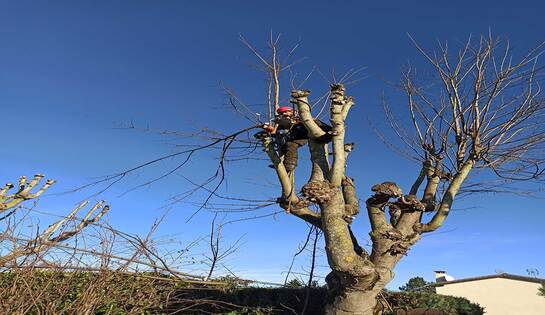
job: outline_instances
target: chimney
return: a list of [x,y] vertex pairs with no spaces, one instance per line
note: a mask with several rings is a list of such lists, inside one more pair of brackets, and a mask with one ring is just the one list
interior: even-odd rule
[[436,281],[436,283],[438,283],[450,281],[454,280],[454,278],[446,273],[446,271],[442,270],[436,270],[435,272],[434,270]]

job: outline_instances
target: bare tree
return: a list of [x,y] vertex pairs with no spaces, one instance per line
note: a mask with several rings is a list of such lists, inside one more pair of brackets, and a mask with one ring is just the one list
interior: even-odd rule
[[[333,161],[330,168],[319,153],[311,148],[313,162],[319,164],[325,180],[313,185],[312,180],[301,189],[305,201],[316,199],[320,207],[321,227],[324,232],[329,263],[333,271],[328,277],[328,285],[338,293],[326,308],[326,314],[373,314],[377,295],[392,278],[395,265],[420,238],[422,234],[434,231],[441,227],[449,214],[456,196],[466,188],[472,192],[495,191],[518,180],[538,180],[543,172],[543,155],[545,102],[540,93],[540,82],[543,78],[542,69],[537,62],[542,50],[542,44],[515,61],[507,42],[488,36],[474,42],[470,39],[454,57],[450,55],[446,44],[440,47],[440,53],[431,54],[416,46],[430,64],[439,82],[433,85],[433,74],[421,86],[417,82],[414,68],[409,68],[403,75],[402,86],[407,96],[409,128],[398,120],[392,109],[386,105],[388,119],[396,134],[409,148],[408,155],[422,164],[417,177],[407,195],[393,182],[384,182],[371,187],[374,195],[365,202],[372,230],[370,234],[373,246],[369,256],[364,252],[358,254],[347,223],[341,218],[355,212],[347,207],[349,200],[356,200],[354,191],[349,193],[345,167],[346,155],[343,149],[344,141],[344,120],[353,101],[346,96],[342,85],[332,85],[330,115],[333,131]],[[308,91],[293,91],[292,96],[312,137],[317,138],[322,131],[312,125],[313,119],[304,117],[308,114]],[[500,177],[502,181],[490,183],[486,170]],[[434,214],[428,222],[423,216],[426,211]],[[320,188],[309,193],[309,185]],[[293,205],[301,204],[299,200],[292,198]],[[316,194],[329,197],[320,201]],[[284,177],[280,166],[279,177]],[[468,181],[473,174],[473,182]]]
[[23,176],[19,178],[17,190],[13,193],[9,193],[11,189],[15,187],[15,185],[11,183],[6,183],[4,187],[0,191],[0,213],[2,216],[0,220],[3,220],[16,212],[22,202],[28,200],[37,198],[43,194],[47,189],[55,183],[55,180],[49,179],[39,190],[34,193],[31,192],[39,183],[43,179],[44,175],[40,174],[36,174],[31,181],[27,183],[27,177]]
[[[297,109],[300,121],[308,133],[308,146],[310,150],[310,176],[299,190],[296,185],[300,170],[286,167],[285,155],[279,149],[278,138],[271,133],[260,133],[257,142],[249,137],[243,138],[249,131],[261,127],[259,118],[230,90],[231,107],[255,125],[226,135],[208,130],[201,131],[198,136],[209,140],[207,144],[193,146],[107,177],[93,184],[108,183],[108,187],[122,179],[130,172],[166,159],[185,157],[171,170],[151,181],[159,180],[179,170],[194,154],[205,149],[219,149],[219,165],[214,174],[203,183],[193,183],[195,187],[187,196],[196,190],[205,190],[208,196],[198,209],[214,210],[209,201],[213,198],[248,203],[250,199],[222,196],[217,191],[225,179],[225,166],[231,152],[237,148],[237,158],[249,158],[259,144],[273,165],[281,190],[276,203],[288,213],[321,230],[324,236],[327,259],[332,272],[325,278],[331,294],[325,309],[326,314],[373,314],[377,308],[377,297],[394,276],[393,269],[424,233],[433,232],[442,226],[449,214],[456,197],[466,193],[508,191],[510,186],[521,180],[539,180],[543,174],[545,132],[544,128],[545,100],[541,95],[540,82],[543,78],[543,69],[537,62],[543,50],[541,45],[518,58],[513,55],[508,42],[488,35],[475,40],[470,39],[452,55],[446,45],[440,45],[438,52],[430,53],[414,43],[431,67],[427,77],[419,78],[414,67],[409,67],[403,74],[400,86],[407,98],[407,109],[393,108],[384,102],[387,120],[396,137],[390,145],[419,164],[414,170],[416,178],[406,194],[393,180],[377,184],[371,188],[372,194],[365,204],[371,228],[370,234],[372,245],[370,254],[360,246],[350,226],[361,210],[354,179],[350,177],[346,164],[355,146],[345,140],[346,130],[345,122],[355,101],[346,92],[345,84],[357,71],[353,70],[331,84],[329,92],[311,102],[310,91],[298,88],[308,77],[297,86],[292,81],[291,102]],[[271,58],[266,58],[245,40],[243,41],[257,57],[269,80],[267,87],[268,105],[266,109],[270,118],[280,102],[280,72],[292,67],[279,57],[278,40],[271,37],[269,44],[272,51]],[[327,109],[332,130],[326,130],[315,120]],[[329,97],[328,107],[321,106],[324,97]],[[431,220],[426,220],[425,212],[431,213]],[[268,205],[265,200],[253,200]],[[407,146],[400,149],[398,143]]]
[[224,260],[229,256],[236,252],[240,246],[241,237],[234,242],[226,246],[223,243],[223,232],[224,224],[216,222],[218,214],[216,213],[211,223],[211,229],[209,237],[209,241],[210,253],[205,256],[208,261],[210,267],[207,275],[204,279],[204,281],[209,281],[212,277],[214,272],[220,264],[223,265],[222,262]]
[[[8,232],[13,231],[13,227],[8,222],[2,232],[0,239],[0,244],[4,241],[8,242],[13,245],[9,253],[0,256],[0,267],[10,263],[16,264],[17,258],[22,257],[26,259],[31,255],[38,255],[62,242],[67,240],[78,234],[85,228],[91,224],[98,222],[105,213],[109,210],[109,206],[104,204],[104,201],[97,202],[73,228],[68,229],[66,224],[75,219],[77,214],[88,204],[88,201],[84,201],[77,206],[66,216],[52,224],[46,229],[31,239],[27,239],[16,237]],[[27,200],[35,199],[42,195],[56,181],[49,179],[34,193],[31,191],[40,184],[40,180],[45,176],[37,173],[31,181],[27,183],[27,178],[23,176],[19,178],[17,190],[12,193],[9,192],[15,186],[8,182],[0,191],[0,214],[3,214],[0,221],[7,220],[12,215],[21,207],[23,202]]]

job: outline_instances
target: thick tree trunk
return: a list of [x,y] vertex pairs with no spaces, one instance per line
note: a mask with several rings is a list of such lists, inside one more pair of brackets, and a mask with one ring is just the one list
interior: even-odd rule
[[376,314],[377,302],[377,297],[380,291],[376,289],[366,290],[345,289],[339,292],[329,301],[324,310],[324,314],[329,315],[351,315],[355,314],[362,315],[371,315]]
[[367,315],[382,314],[380,306],[378,302],[378,296],[382,291],[386,285],[392,278],[393,274],[391,272],[383,273],[378,270],[376,274],[370,275],[363,277],[354,277],[344,273],[332,272],[325,278],[329,289],[328,299],[324,310],[324,314],[329,315],[341,315],[350,314]]
[[[342,315],[346,314],[373,315],[377,304],[377,296],[391,278],[388,274],[383,274],[382,269],[371,262],[369,256],[365,253],[357,253],[354,241],[351,237],[349,226],[345,219],[346,209],[342,193],[338,188],[334,188],[335,193],[333,193],[327,203],[323,204],[321,213],[325,239],[329,265],[334,270],[325,278],[330,291],[324,313],[328,315]],[[315,199],[319,195],[326,195],[323,193],[318,194],[319,189],[315,189],[313,196]],[[393,265],[394,261],[389,262]]]

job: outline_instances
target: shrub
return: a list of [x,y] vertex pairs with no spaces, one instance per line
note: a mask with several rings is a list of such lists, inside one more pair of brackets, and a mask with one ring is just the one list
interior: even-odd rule
[[408,310],[418,308],[426,308],[439,310],[454,314],[463,315],[480,315],[484,313],[484,309],[477,304],[471,302],[465,298],[441,295],[427,292],[391,292],[387,294],[387,301],[391,304],[394,309],[398,308]]
[[399,288],[400,291],[413,292],[419,291],[424,292],[435,293],[435,289],[433,286],[429,286],[434,283],[425,281],[422,277],[413,277],[404,285],[400,287]]
[[[125,273],[109,271],[88,272],[39,271],[28,269],[22,269],[6,272],[0,272],[0,314],[12,314],[17,313],[38,314],[167,314],[175,311],[181,314],[200,314],[204,313],[225,314],[286,314],[301,313],[308,288],[266,288],[244,287],[240,279],[226,278],[237,285],[227,285],[220,288],[207,285],[189,285],[174,278],[154,273]],[[389,305],[384,307],[384,313],[388,314],[390,308],[401,309],[430,308],[461,315],[479,315],[483,313],[482,308],[462,298],[444,296],[433,293],[411,292],[384,292],[384,296]],[[307,314],[320,314],[327,298],[327,289],[311,286]]]

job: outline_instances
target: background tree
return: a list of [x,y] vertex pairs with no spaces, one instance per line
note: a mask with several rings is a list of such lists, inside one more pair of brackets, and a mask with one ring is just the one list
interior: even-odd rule
[[[40,259],[40,256],[49,249],[75,236],[88,226],[99,221],[105,213],[109,210],[109,206],[104,204],[104,201],[97,202],[85,215],[82,219],[77,219],[76,215],[89,203],[86,201],[82,202],[67,215],[52,224],[42,232],[31,238],[21,238],[15,234],[18,224],[10,221],[10,219],[21,207],[24,201],[35,199],[39,197],[50,187],[56,182],[49,178],[37,191],[33,192],[45,175],[37,174],[28,183],[26,176],[19,177],[17,188],[12,192],[11,190],[16,186],[11,183],[7,183],[0,191],[0,220],[3,224],[3,229],[0,235],[0,244],[7,253],[0,255],[0,267],[4,267],[7,264],[17,265],[17,258],[23,258],[28,264]],[[73,228],[69,228],[68,224],[74,220],[80,221]],[[29,260],[29,256],[36,256],[35,260]]]
[[[325,250],[331,273],[325,278],[331,295],[325,310],[326,314],[373,314],[377,306],[377,296],[394,277],[394,268],[423,234],[433,232],[442,226],[450,213],[455,199],[469,193],[508,192],[514,183],[522,181],[539,181],[543,173],[544,111],[545,102],[541,94],[540,84],[543,78],[543,69],[537,61],[542,52],[542,45],[520,56],[512,54],[509,42],[488,35],[474,40],[470,38],[460,49],[452,53],[446,44],[440,45],[438,51],[429,53],[415,42],[416,47],[431,67],[424,72],[417,72],[415,67],[409,65],[402,75],[400,87],[408,100],[405,109],[383,103],[389,128],[378,130],[381,136],[392,130],[396,139],[387,143],[393,149],[418,163],[417,167],[399,175],[405,177],[414,172],[414,183],[404,192],[394,181],[385,181],[370,188],[372,194],[365,202],[366,213],[371,226],[370,236],[372,245],[369,253],[360,245],[350,226],[360,212],[360,203],[354,179],[350,177],[347,160],[354,157],[354,145],[346,141],[347,127],[345,123],[355,102],[347,93],[344,83],[352,77],[353,71],[331,83],[329,92],[312,100],[310,91],[301,89],[307,78],[295,86],[292,79],[291,102],[297,110],[309,137],[310,161],[308,175],[298,169],[287,171],[275,137],[265,135],[254,141],[248,132],[260,128],[264,121],[231,91],[226,89],[232,108],[253,124],[247,128],[228,134],[206,130],[198,135],[211,140],[205,144],[199,144],[107,177],[93,184],[108,183],[108,187],[124,178],[127,174],[166,159],[184,157],[173,169],[139,186],[150,184],[179,170],[198,152],[208,149],[219,149],[219,162],[214,174],[203,183],[194,183],[196,190],[204,190],[208,196],[196,212],[208,207],[212,198],[258,203],[257,207],[270,204],[268,200],[238,199],[217,193],[225,178],[225,162],[231,158],[248,158],[260,146],[272,164],[281,189],[276,203],[287,212],[322,231],[325,239]],[[293,67],[279,57],[278,40],[271,37],[269,44],[272,53],[270,58],[265,58],[247,42],[243,41],[257,57],[269,79],[267,94],[269,120],[279,105],[280,73]],[[326,132],[314,120],[325,112],[329,114],[331,144],[323,141]],[[326,107],[315,106],[325,98],[329,100]],[[523,185],[523,190],[534,188],[530,185]],[[386,165],[371,165],[380,169]]]
[[426,292],[435,293],[435,289],[429,285],[433,284],[433,282],[427,282],[424,278],[420,277],[412,277],[414,278],[409,279],[407,283],[404,285],[399,287],[400,292],[401,291],[414,292]]
[[289,288],[301,288],[305,286],[304,282],[297,278],[293,278],[287,282],[285,286]]
[[[23,238],[19,237],[14,234],[18,224],[10,222],[10,218],[19,210],[25,201],[35,199],[39,197],[56,182],[49,178],[37,191],[33,192],[38,186],[45,175],[37,174],[28,183],[26,176],[21,176],[15,190],[10,192],[16,186],[8,182],[0,191],[0,220],[3,224],[3,229],[0,238],[0,244],[3,250],[8,252],[0,255],[0,268],[9,263],[16,265],[17,259],[21,257],[28,261],[29,256],[35,255],[38,259],[44,252],[60,243],[69,239],[80,233],[83,229],[92,224],[97,222],[111,208],[102,201],[97,202],[85,215],[82,219],[77,219],[76,215],[90,202],[86,201],[82,202],[67,215],[52,224],[42,232],[31,238]],[[69,228],[67,224],[74,220],[80,221],[73,228]]]

